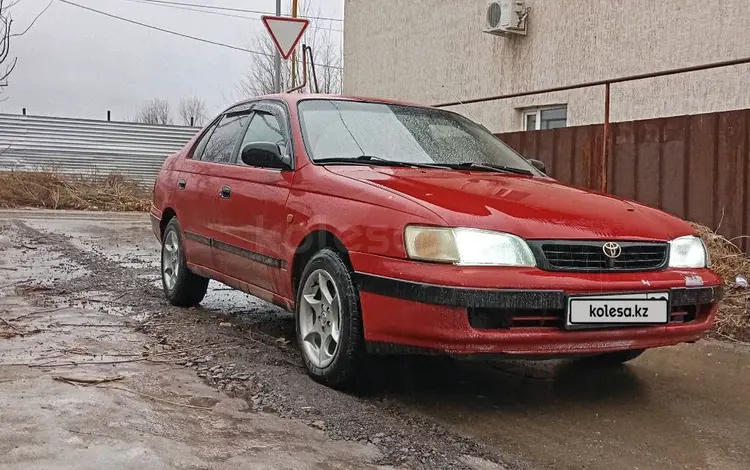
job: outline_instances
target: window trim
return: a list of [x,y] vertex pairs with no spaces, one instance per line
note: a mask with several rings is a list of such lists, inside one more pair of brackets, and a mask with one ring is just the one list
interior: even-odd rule
[[[284,100],[276,99],[261,99],[253,102],[251,112],[252,115],[250,121],[244,129],[233,158],[232,164],[243,168],[258,169],[270,171],[292,171],[296,170],[296,159],[290,114],[287,104]],[[256,116],[256,110],[262,112],[274,115],[281,112],[280,120],[286,128],[286,145],[290,159],[290,169],[284,169],[253,166],[249,166],[242,163],[239,154],[241,150],[240,148],[249,128]]]
[[196,149],[200,144],[203,138],[206,137],[210,140],[210,134],[212,134],[216,127],[216,124],[224,117],[224,112],[218,116],[212,121],[201,131],[199,135],[195,140],[192,146],[186,156],[186,160],[187,159],[200,162],[200,158],[196,160],[194,157]]
[[[253,107],[251,103],[251,107],[247,109],[235,110],[231,110],[221,113],[211,124],[211,135],[208,136],[208,143],[212,137],[214,132],[218,126],[218,124],[221,120],[230,115],[248,115],[252,117],[241,131],[244,137],[244,131],[252,120],[253,111]],[[190,158],[195,161],[207,164],[233,165],[237,157],[238,147],[241,143],[241,140],[236,144],[230,156],[230,161],[226,162],[209,161],[205,161],[201,159],[196,160],[191,157],[193,157],[193,153],[200,140],[199,138],[191,151]],[[206,136],[206,133],[202,134]]]
[[[566,126],[567,128],[568,116],[567,118],[568,107],[567,103],[563,103],[559,104],[524,108],[522,110],[521,126],[523,131],[532,131],[541,130],[541,112],[549,110],[565,109],[566,113]],[[536,119],[535,125],[535,129],[526,129],[527,116],[531,115],[534,115]]]

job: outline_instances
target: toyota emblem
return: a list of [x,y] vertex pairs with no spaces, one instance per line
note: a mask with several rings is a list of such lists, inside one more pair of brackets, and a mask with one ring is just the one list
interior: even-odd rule
[[612,242],[606,242],[602,248],[605,255],[610,258],[614,259],[618,258],[621,254],[622,250],[621,251],[621,247],[618,243]]

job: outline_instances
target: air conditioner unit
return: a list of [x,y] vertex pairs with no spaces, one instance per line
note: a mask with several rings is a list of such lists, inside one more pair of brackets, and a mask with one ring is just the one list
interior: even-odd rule
[[513,34],[523,35],[527,35],[527,20],[530,9],[526,4],[526,0],[495,0],[488,3],[486,11],[486,19],[484,32],[500,36],[509,36]]

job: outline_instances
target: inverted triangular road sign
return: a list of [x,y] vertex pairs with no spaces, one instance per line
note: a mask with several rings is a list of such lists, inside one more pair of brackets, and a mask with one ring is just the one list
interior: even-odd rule
[[304,33],[309,24],[309,20],[307,19],[278,16],[261,16],[262,21],[269,33],[278,51],[285,60],[288,59]]

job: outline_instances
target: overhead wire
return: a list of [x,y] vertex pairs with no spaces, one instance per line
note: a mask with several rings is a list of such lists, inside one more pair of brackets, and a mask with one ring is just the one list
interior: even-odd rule
[[[68,0],[56,0],[62,3],[115,19],[150,29],[192,40],[227,48],[252,54],[269,57],[275,57],[274,55],[237,46],[207,39],[194,36],[141,22],[113,14],[75,3]],[[316,62],[315,66],[325,68],[343,70],[343,67],[326,64],[317,64]]]
[[[233,18],[259,21],[261,20],[261,16],[254,17],[216,11],[205,10],[198,8],[194,8],[190,6],[184,6],[175,2],[162,2],[146,0],[121,0],[123,1],[163,7],[195,12]],[[331,27],[327,27],[311,24],[309,28],[325,30],[342,33],[344,30]]]
[[[153,3],[173,5],[188,6],[214,10],[229,11],[250,13],[263,14],[272,14],[266,11],[227,7],[212,5],[207,5],[189,2],[162,0],[142,0],[148,3]],[[299,16],[301,17],[311,19],[318,19],[322,20],[343,22],[343,18],[337,18],[321,16]]]

